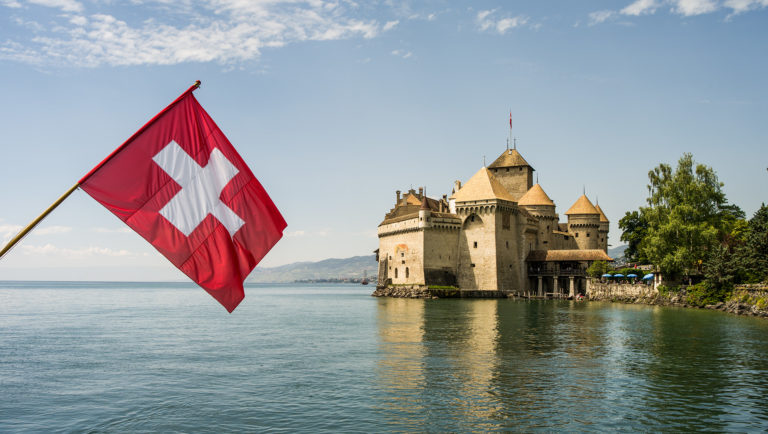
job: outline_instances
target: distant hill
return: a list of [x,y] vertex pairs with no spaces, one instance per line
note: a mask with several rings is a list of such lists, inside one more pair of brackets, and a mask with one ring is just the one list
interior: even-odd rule
[[294,282],[300,280],[342,279],[351,278],[360,279],[366,271],[369,279],[375,279],[378,266],[374,255],[367,255],[340,259],[328,259],[316,262],[298,262],[276,267],[257,267],[248,278],[247,282],[258,283],[277,283]]
[[619,245],[619,246],[611,248],[608,249],[607,254],[617,262],[623,261],[624,251],[627,249],[628,245]]

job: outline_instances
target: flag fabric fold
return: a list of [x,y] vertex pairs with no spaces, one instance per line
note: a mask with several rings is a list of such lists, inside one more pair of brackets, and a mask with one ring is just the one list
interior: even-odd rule
[[164,256],[185,274],[208,292],[231,313],[244,298],[243,281],[282,236],[286,222],[265,190],[226,137],[194,97],[192,87],[127,141],[80,181],[81,188],[149,242]]

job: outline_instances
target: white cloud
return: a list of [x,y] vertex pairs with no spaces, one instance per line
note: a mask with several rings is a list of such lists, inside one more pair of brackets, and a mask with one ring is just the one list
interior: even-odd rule
[[606,10],[602,10],[600,11],[596,11],[589,14],[589,25],[593,25],[602,23],[613,17],[616,13],[614,11]]
[[4,224],[0,224],[0,237],[3,241],[3,245],[4,244],[20,232],[24,228],[20,225]]
[[657,9],[660,5],[658,4],[656,0],[636,0],[636,1],[622,9],[620,12],[621,14],[633,16],[637,16],[645,14],[653,14]]
[[413,53],[411,51],[407,51],[398,49],[391,51],[390,55],[391,54],[405,59],[412,57]]
[[746,12],[750,10],[763,8],[768,7],[768,0],[726,0],[724,4],[725,7],[732,9],[733,14],[738,14]]
[[5,7],[12,8],[20,8],[23,6],[18,1],[12,0],[0,0],[0,5]]
[[732,13],[726,17],[726,22],[734,15],[753,10],[762,9],[768,7],[768,0],[725,0],[721,2],[720,0],[636,0],[618,11],[604,10],[589,13],[590,25],[599,24],[613,18],[618,14],[628,16],[650,15],[655,13],[664,6],[669,6],[669,12],[688,17],[712,13],[724,8],[731,9]]
[[32,234],[40,236],[55,234],[65,233],[70,232],[73,228],[66,226],[49,226],[37,228],[33,230]]
[[394,20],[396,21],[390,21],[386,22],[382,29],[384,31],[388,31],[392,29],[398,25],[399,24],[399,20]]
[[[272,48],[305,41],[324,41],[360,37],[369,39],[376,36],[384,29],[392,29],[399,22],[391,21],[381,26],[376,20],[358,17],[358,9],[346,3],[337,3],[318,0],[272,0],[255,2],[240,0],[207,0],[197,3],[162,0],[135,1],[122,6],[121,12],[126,18],[105,12],[108,3],[99,2],[87,3],[87,12],[81,3],[69,0],[34,0],[34,2],[77,14],[63,14],[55,18],[45,33],[25,35],[0,43],[0,57],[26,63],[88,67],[126,65],[169,65],[190,62],[213,62],[230,65],[259,58],[264,48]],[[142,20],[135,18],[145,15],[149,18]]]
[[135,256],[135,254],[123,249],[117,250],[101,247],[89,247],[77,249],[60,248],[50,244],[46,244],[41,246],[24,245],[20,247],[25,255],[43,255],[54,256],[77,257],[102,256],[120,257],[129,256]]
[[284,235],[287,237],[300,237],[305,236],[306,232],[302,230],[298,230],[294,231],[291,231],[287,232],[286,231]]
[[676,0],[673,11],[684,16],[694,16],[714,12],[718,7],[716,3],[712,0]]
[[483,10],[477,13],[476,22],[480,31],[494,31],[500,34],[505,34],[510,29],[526,25],[530,21],[528,17],[520,15],[519,16],[502,18],[497,20],[493,16],[497,10],[493,10]]
[[428,20],[426,21],[434,21],[436,19],[436,15],[433,13],[429,14],[426,19]]
[[27,0],[28,3],[41,6],[60,9],[65,12],[79,12],[83,10],[83,6],[79,2],[72,0]]

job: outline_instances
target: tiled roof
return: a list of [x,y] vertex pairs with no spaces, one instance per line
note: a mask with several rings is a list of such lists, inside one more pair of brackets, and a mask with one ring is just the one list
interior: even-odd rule
[[534,250],[529,253],[525,261],[542,262],[571,261],[593,261],[597,260],[610,261],[614,261],[603,250],[597,249],[590,249],[580,250],[575,249],[571,250]]
[[594,206],[585,195],[581,195],[569,210],[565,213],[566,215],[577,214],[600,214],[595,208]]
[[507,149],[488,167],[493,168],[514,167],[521,166],[527,166],[531,167],[518,151],[515,149]]
[[595,207],[595,209],[599,212],[600,216],[600,222],[609,222],[603,211],[600,207],[600,206],[596,204]]
[[457,202],[473,201],[480,200],[498,199],[515,202],[515,199],[488,170],[487,168],[483,167],[474,175],[473,175],[461,189],[452,196]]
[[554,202],[547,195],[539,184],[535,184],[519,199],[518,204],[521,205],[540,205],[555,206]]

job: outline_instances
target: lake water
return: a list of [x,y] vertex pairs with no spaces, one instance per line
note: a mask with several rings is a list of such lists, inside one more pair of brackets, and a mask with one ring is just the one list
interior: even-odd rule
[[748,431],[768,429],[768,321],[709,311],[587,302],[491,300],[427,300],[379,299],[368,296],[373,288],[344,285],[279,285],[246,287],[246,300],[230,315],[206,293],[190,284],[70,283],[0,283],[0,431],[200,431],[343,431],[634,430],[725,430]]

